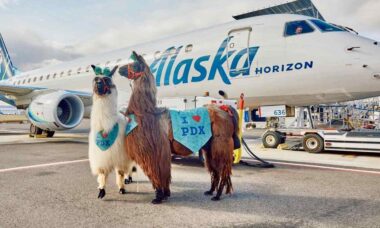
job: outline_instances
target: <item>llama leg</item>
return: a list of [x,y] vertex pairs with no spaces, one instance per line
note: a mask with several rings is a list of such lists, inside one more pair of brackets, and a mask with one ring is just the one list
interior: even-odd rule
[[156,198],[152,200],[152,202],[150,203],[155,204],[161,204],[164,199],[165,199],[164,190],[161,188],[157,188],[156,191]]
[[169,142],[165,140],[164,139],[163,142],[162,147],[159,154],[160,157],[158,161],[159,166],[157,171],[159,172],[158,181],[156,191],[156,199],[153,200],[152,203],[161,203],[161,201],[166,200],[170,197],[171,191],[170,193],[171,172],[171,157],[170,146]]
[[119,193],[122,194],[126,194],[126,192],[124,182],[124,173],[125,175],[124,171],[116,168],[115,171],[116,177],[116,181],[117,185],[119,188]]
[[219,201],[224,188],[224,186],[226,182],[225,178],[221,178],[218,189],[216,196],[211,199],[214,201]]
[[232,182],[231,180],[231,176],[228,176],[226,183],[226,194],[232,194],[233,190]]
[[106,196],[105,187],[107,176],[106,172],[100,171],[98,175],[97,182],[98,180],[98,187],[99,191],[98,198],[100,199],[104,198],[105,194]]
[[204,151],[205,158],[205,164],[211,176],[211,189],[203,193],[206,195],[213,195],[214,192],[218,185],[220,177],[218,172],[216,170],[212,163],[211,151]]
[[214,192],[218,185],[220,177],[219,176],[217,172],[213,171],[211,174],[210,172],[211,176],[211,186],[210,190],[209,190],[203,193],[206,195],[213,195]]
[[136,166],[133,166],[131,170],[131,172],[130,170],[127,174],[126,172],[125,179],[124,183],[127,184],[133,183],[132,173],[133,174],[135,172],[137,172],[137,170]]
[[[163,184],[164,184],[164,199],[167,200],[171,195],[170,187],[171,177],[171,164],[169,164],[167,168],[166,166],[165,176],[164,174],[165,178],[163,179],[165,180]],[[169,159],[171,159],[170,157]]]
[[165,199],[166,199],[171,196],[171,192],[169,187],[166,187],[164,190],[164,195]]

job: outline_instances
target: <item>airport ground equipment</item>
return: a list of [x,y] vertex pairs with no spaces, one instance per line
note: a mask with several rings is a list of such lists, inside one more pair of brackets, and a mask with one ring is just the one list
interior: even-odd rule
[[[324,105],[316,107],[301,108],[295,121],[297,123],[295,128],[278,129],[272,128],[266,131],[262,137],[262,142],[265,148],[277,148],[280,144],[285,143],[286,138],[290,136],[295,136],[300,138],[303,149],[308,152],[313,153],[318,153],[324,151],[346,151],[359,152],[380,153],[380,130],[372,129],[377,125],[374,118],[375,109],[356,105],[349,105]],[[371,119],[373,124],[366,123]],[[362,129],[354,129],[359,126]],[[310,127],[305,130],[305,126]],[[320,126],[317,130],[316,126]]]
[[366,130],[361,130],[344,131],[338,130],[308,130],[301,133],[303,136],[303,147],[305,151],[312,153],[318,153],[324,151],[346,151],[359,152],[376,153],[380,153],[380,131],[376,130]]

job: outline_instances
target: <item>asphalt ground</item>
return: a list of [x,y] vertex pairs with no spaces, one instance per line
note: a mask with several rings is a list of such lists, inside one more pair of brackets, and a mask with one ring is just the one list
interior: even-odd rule
[[172,197],[162,205],[153,205],[149,202],[154,198],[154,190],[140,169],[134,176],[135,182],[127,186],[128,195],[120,195],[116,186],[114,174],[108,177],[107,194],[103,200],[97,199],[97,178],[91,175],[87,158],[87,142],[46,142],[45,143],[0,145],[0,186],[2,187],[0,201],[0,227],[380,227],[380,174],[366,173],[305,167],[300,166],[277,164],[275,169],[260,169],[240,165],[234,166],[232,180],[234,187],[233,196],[225,196],[218,202],[213,201],[202,193],[209,188],[210,176],[195,157],[173,161],[172,170]]

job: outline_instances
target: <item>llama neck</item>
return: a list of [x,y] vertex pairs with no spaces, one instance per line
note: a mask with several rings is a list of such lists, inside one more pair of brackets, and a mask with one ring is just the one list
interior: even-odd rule
[[117,121],[118,119],[117,100],[117,96],[112,92],[113,93],[105,97],[101,97],[94,95],[93,98],[93,102],[91,116],[91,129],[97,131],[102,131],[109,132],[113,127]]
[[156,111],[157,107],[156,97],[157,91],[154,77],[149,75],[150,76],[146,76],[151,80],[145,81],[140,81],[134,84],[133,90],[129,103],[128,108],[128,112],[131,113],[135,113],[140,114],[149,112],[147,113],[153,113]]

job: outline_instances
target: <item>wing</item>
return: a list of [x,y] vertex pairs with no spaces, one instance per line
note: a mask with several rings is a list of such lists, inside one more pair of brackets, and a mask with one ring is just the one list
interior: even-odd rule
[[[51,93],[57,91],[57,90],[39,87],[26,87],[22,86],[6,85],[0,85],[0,101],[2,101],[8,104],[15,106],[17,98],[20,97],[27,96],[29,95],[33,97],[37,96],[41,94],[46,94]],[[92,94],[90,93],[80,91],[64,90],[67,92],[78,96],[82,101],[84,105],[84,106],[88,106],[92,104]]]

